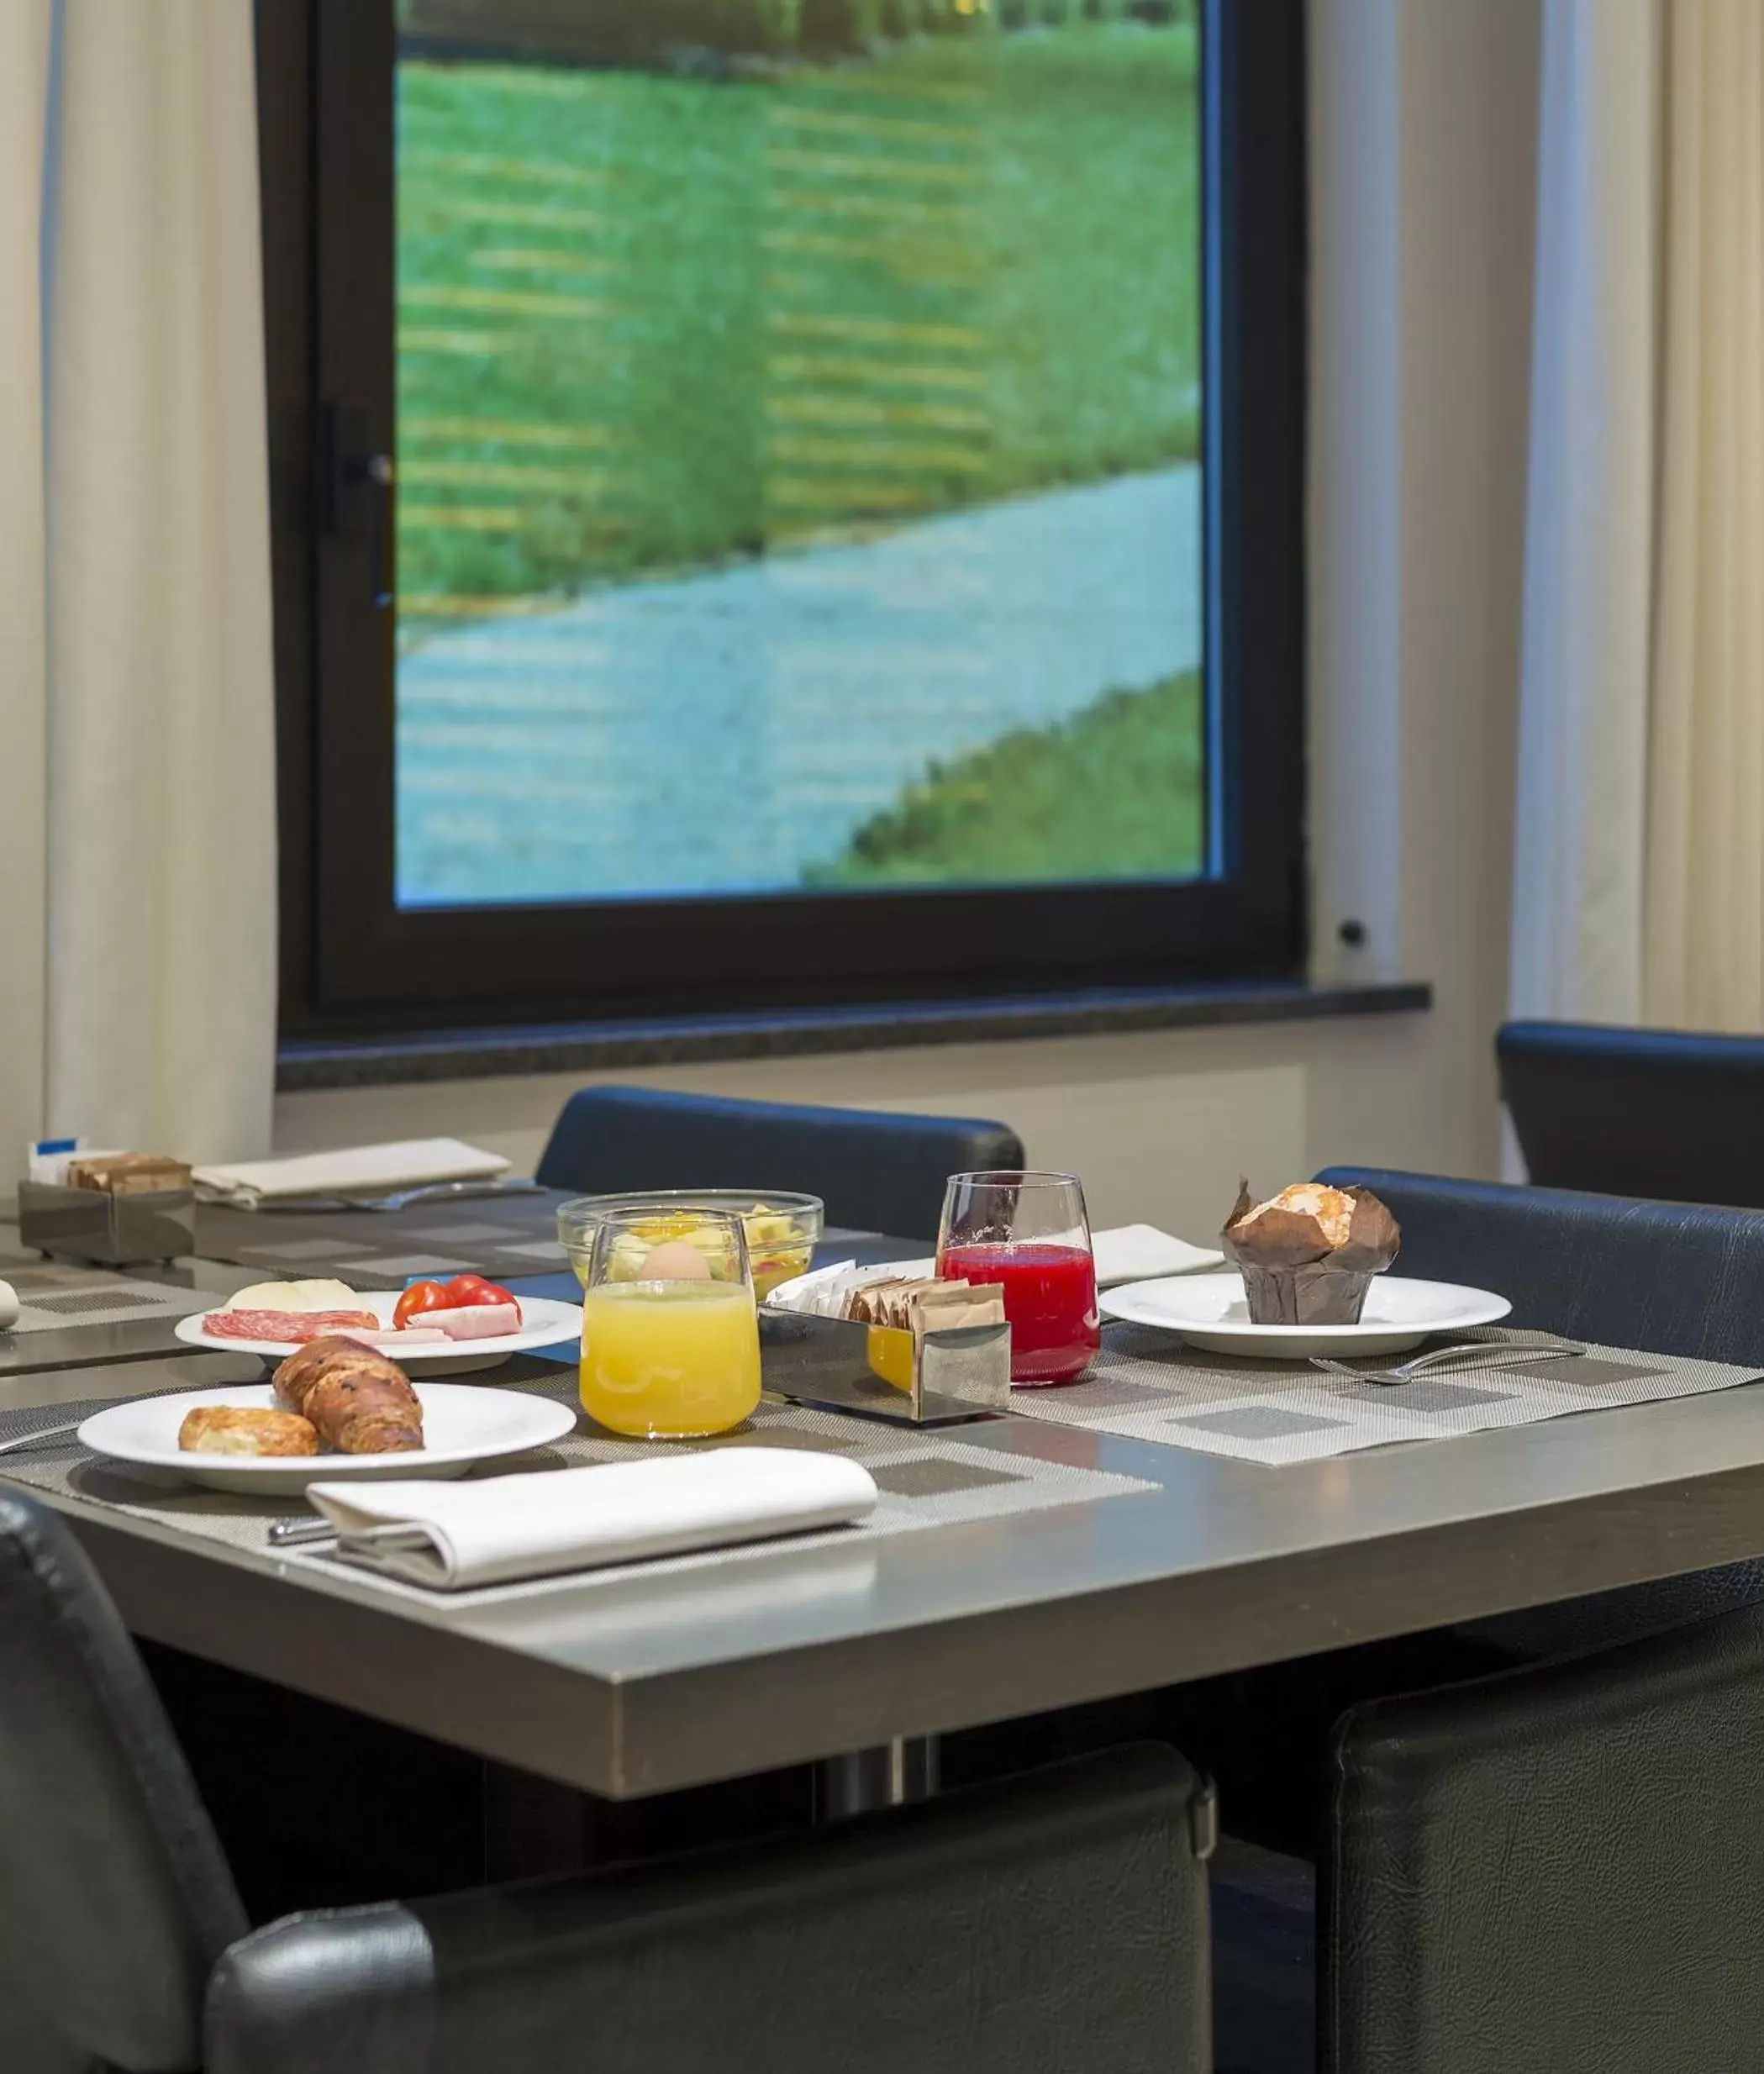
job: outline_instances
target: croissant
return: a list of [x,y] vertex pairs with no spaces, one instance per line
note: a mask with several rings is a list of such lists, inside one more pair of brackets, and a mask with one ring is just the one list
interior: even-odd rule
[[278,1400],[311,1422],[326,1449],[355,1455],[419,1450],[424,1445],[421,1405],[403,1369],[388,1358],[345,1338],[329,1336],[312,1340],[280,1363],[272,1380]]

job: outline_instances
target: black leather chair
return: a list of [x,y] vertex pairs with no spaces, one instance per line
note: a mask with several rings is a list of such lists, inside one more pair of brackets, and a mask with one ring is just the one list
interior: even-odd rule
[[581,1090],[564,1106],[535,1174],[545,1187],[603,1193],[646,1188],[730,1187],[803,1191],[822,1198],[830,1225],[929,1240],[937,1229],[945,1180],[952,1172],[1024,1166],[1022,1142],[1007,1125],[993,1121],[796,1105],[606,1085]]
[[1321,1877],[1318,2065],[1330,2074],[1753,2074],[1764,2061],[1764,1611],[1750,1609],[1595,1656],[1360,1707],[1340,1723],[1332,1750],[1330,1818]]
[[[1319,1180],[1372,1188],[1402,1225],[1403,1249],[1395,1272],[1496,1288],[1514,1302],[1514,1324],[1668,1353],[1696,1354],[1764,1369],[1764,1213],[1656,1203],[1342,1166],[1323,1171]],[[1670,1629],[1764,1599],[1764,1559],[1530,1608],[1437,1631],[1404,1635],[1218,1678],[1095,1711],[1083,1724],[1089,1743],[1151,1734],[1175,1740],[1218,1779],[1226,1828],[1252,1843],[1310,1858],[1319,1851],[1324,1759],[1332,1724],[1355,1703],[1591,1650]],[[1040,1756],[1087,1746],[1071,1730],[1036,1747]]]
[[[1211,1805],[1196,1775],[1167,1747],[1119,1750],[1047,1773],[755,1847],[498,1888],[300,1916],[250,1930],[221,1847],[132,1643],[66,1527],[33,1498],[0,1488],[0,2066],[15,2074],[761,2074],[824,2067],[850,2074],[1057,2074],[1093,2065],[1121,2074],[1185,2074],[1210,2064],[1206,1853]],[[336,1782],[340,1819],[350,1803],[346,1777]]]
[[1764,1206],[1764,1039],[1551,1022],[1514,1022],[1499,1030],[1496,1042],[1501,1088],[1534,1184],[1667,1200],[1754,1207]]

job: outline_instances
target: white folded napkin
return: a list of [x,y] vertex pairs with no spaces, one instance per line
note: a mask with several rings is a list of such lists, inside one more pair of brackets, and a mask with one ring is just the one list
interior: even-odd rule
[[1144,1223],[1094,1232],[1092,1239],[1098,1286],[1108,1287],[1125,1282],[1198,1271],[1219,1266],[1224,1257],[1220,1250],[1199,1248]]
[[195,1185],[203,1199],[226,1202],[245,1208],[306,1195],[368,1194],[441,1182],[492,1179],[508,1171],[509,1161],[450,1137],[345,1148],[333,1151],[240,1163],[203,1166],[194,1169]]
[[306,1495],[338,1529],[343,1559],[417,1584],[443,1589],[466,1588],[745,1542],[861,1520],[877,1503],[877,1486],[866,1470],[840,1455],[741,1446],[609,1466],[513,1475],[474,1482],[413,1481],[313,1482]]

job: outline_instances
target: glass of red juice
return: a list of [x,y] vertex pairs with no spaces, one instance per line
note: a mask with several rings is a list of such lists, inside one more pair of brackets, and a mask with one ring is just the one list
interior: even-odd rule
[[937,1266],[939,1277],[1000,1285],[1012,1338],[1013,1386],[1047,1387],[1075,1382],[1093,1361],[1100,1346],[1100,1321],[1091,1239],[1082,1187],[1074,1175],[1008,1170],[959,1173],[948,1180],[939,1237]]

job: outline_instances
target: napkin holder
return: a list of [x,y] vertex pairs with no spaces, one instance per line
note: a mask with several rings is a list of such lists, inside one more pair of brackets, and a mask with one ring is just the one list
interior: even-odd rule
[[26,1180],[18,1184],[18,1232],[23,1246],[61,1259],[118,1266],[159,1263],[195,1252],[196,1203],[193,1189],[113,1193]]
[[916,1336],[909,1331],[819,1316],[762,1304],[759,1311],[763,1386],[768,1392],[803,1404],[910,1426],[943,1426],[1000,1415],[1008,1410],[1010,1399],[1010,1332],[1008,1323],[935,1329]]

